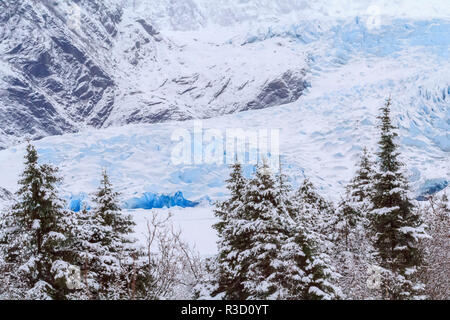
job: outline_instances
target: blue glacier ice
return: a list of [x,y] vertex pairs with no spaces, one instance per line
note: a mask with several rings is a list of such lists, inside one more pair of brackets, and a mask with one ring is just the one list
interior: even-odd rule
[[380,57],[385,57],[397,53],[406,47],[421,47],[444,59],[448,59],[450,42],[450,24],[447,20],[437,19],[419,21],[404,19],[395,19],[391,24],[382,26],[375,30],[369,30],[365,23],[360,23],[360,19],[358,18],[350,22],[344,20],[328,29],[323,28],[320,21],[304,21],[300,24],[286,25],[259,29],[254,34],[248,34],[242,45],[250,44],[277,37],[291,38],[306,44],[318,41],[326,37],[333,43],[334,51],[329,53],[335,57],[335,63],[345,64],[354,53],[359,52]]
[[78,212],[82,210],[83,205],[86,205],[86,209],[90,210],[90,206],[87,202],[88,198],[87,194],[83,193],[82,193],[75,195],[71,195],[67,200],[68,205],[68,209],[74,212]]
[[434,179],[426,180],[424,184],[420,187],[419,192],[419,197],[416,199],[419,201],[425,201],[427,200],[427,196],[432,195],[443,190],[449,186],[450,182],[447,180],[443,178],[437,178],[439,179]]
[[174,194],[161,194],[161,195],[149,192],[143,194],[140,198],[133,198],[125,202],[124,208],[129,209],[149,209],[162,208],[181,207],[185,208],[192,207],[196,207],[200,203],[185,199],[182,192],[177,192]]
[[[195,207],[204,202],[212,202],[210,198],[206,196],[196,201],[192,201],[185,199],[182,192],[177,192],[173,194],[160,194],[148,192],[143,194],[140,198],[133,198],[127,201],[123,205],[123,209],[147,209],[162,208],[181,207],[186,208],[191,207]],[[81,192],[80,194],[72,195],[67,199],[68,209],[74,212],[80,212],[84,204],[89,211],[90,207],[87,194]]]

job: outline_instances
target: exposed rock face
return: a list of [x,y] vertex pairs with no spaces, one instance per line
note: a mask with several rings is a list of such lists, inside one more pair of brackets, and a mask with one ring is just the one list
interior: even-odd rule
[[309,83],[304,80],[307,73],[303,70],[300,74],[296,75],[289,71],[283,74],[281,78],[273,80],[263,87],[261,92],[256,99],[248,103],[245,110],[254,109],[261,109],[289,103],[293,102],[299,99],[304,92],[309,87]]
[[112,39],[117,32],[116,26],[120,18],[120,11],[107,8],[99,1],[76,1],[84,14],[79,15],[80,19],[78,27],[69,23],[70,15],[67,11],[67,6],[54,1],[32,1],[12,0],[0,3],[0,65],[5,68],[0,81],[0,120],[2,127],[3,140],[13,140],[27,136],[37,138],[48,135],[54,135],[76,131],[81,121],[97,127],[101,126],[108,110],[113,104],[114,82],[103,62],[96,57],[96,51],[100,49],[105,50],[112,47]]

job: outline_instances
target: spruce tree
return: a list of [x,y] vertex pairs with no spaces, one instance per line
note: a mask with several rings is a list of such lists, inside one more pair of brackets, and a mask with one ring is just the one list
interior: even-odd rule
[[151,279],[149,277],[149,262],[144,259],[144,254],[129,235],[133,232],[134,223],[130,216],[123,214],[118,203],[118,194],[114,190],[105,169],[102,173],[102,179],[99,187],[93,198],[93,208],[89,211],[84,208],[78,215],[76,230],[78,235],[75,248],[78,253],[78,264],[83,267],[83,287],[78,294],[80,298],[91,299],[118,299],[145,298],[150,288]]
[[341,275],[338,283],[348,298],[355,299],[366,299],[374,296],[367,286],[368,272],[368,266],[373,264],[371,256],[371,235],[368,231],[368,225],[367,214],[371,207],[370,198],[373,187],[373,166],[368,149],[364,147],[355,176],[351,181],[347,187],[346,196],[340,202],[336,211],[336,230],[337,232],[336,245],[334,252],[334,259]]
[[450,209],[448,196],[444,193],[442,196],[436,195],[429,196],[429,201],[421,209],[430,237],[421,243],[424,253],[424,266],[420,277],[426,285],[426,295],[428,299],[435,300],[448,300],[450,293]]
[[[215,294],[226,299],[288,299],[292,300],[307,299],[333,299],[339,297],[338,291],[331,282],[334,281],[334,274],[328,264],[327,255],[321,252],[319,237],[309,226],[292,199],[291,188],[286,177],[281,171],[274,177],[266,161],[257,166],[255,176],[249,181],[243,178],[240,164],[235,164],[228,183],[231,198],[219,204],[215,212],[221,221],[215,226],[219,234],[219,255],[210,265],[220,273],[213,278],[219,279]],[[201,289],[211,288],[210,282]]]
[[423,287],[420,283],[414,281],[415,274],[422,263],[422,255],[418,245],[419,239],[426,237],[420,217],[413,209],[414,205],[408,196],[408,182],[402,170],[403,166],[399,159],[398,147],[395,141],[397,134],[391,120],[390,114],[391,110],[391,99],[387,99],[386,105],[381,108],[381,115],[379,115],[381,136],[379,141],[378,164],[377,170],[374,176],[374,188],[371,201],[373,208],[369,216],[372,230],[375,235],[374,244],[379,265],[384,271],[381,291],[384,299],[409,299],[418,298]]
[[295,210],[292,217],[295,222],[293,231],[294,237],[292,237],[293,241],[298,247],[296,251],[300,253],[300,257],[296,259],[297,265],[304,273],[297,287],[301,289],[300,294],[301,299],[307,300],[332,299],[339,299],[343,298],[340,288],[336,286],[338,275],[334,270],[331,255],[333,253],[334,245],[332,241],[335,237],[333,224],[335,217],[335,213],[332,204],[319,195],[314,186],[309,179],[305,179],[303,183],[295,194],[294,199]]
[[334,228],[336,220],[335,209],[332,203],[321,196],[316,189],[310,179],[306,178],[294,196],[298,205],[306,210],[310,216],[310,221],[308,221],[310,228],[323,236],[330,241],[335,240],[335,228]]
[[274,177],[270,170],[267,161],[263,161],[257,168],[255,175],[251,180],[247,189],[245,208],[246,222],[240,227],[248,233],[248,240],[251,244],[250,248],[241,254],[241,261],[247,265],[247,278],[243,285],[248,292],[250,299],[283,299],[285,294],[285,289],[283,283],[286,279],[283,269],[286,261],[281,260],[280,253],[282,247],[287,239],[285,226],[283,213],[279,209],[277,201],[279,198]]
[[280,214],[289,216],[290,218],[294,213],[295,209],[293,200],[292,187],[289,181],[288,176],[283,173],[281,159],[280,161],[280,166],[279,171],[275,177],[276,201],[277,206],[280,212]]
[[363,243],[367,243],[366,238],[370,237],[367,229],[368,225],[367,214],[371,207],[371,196],[373,188],[373,163],[367,148],[364,148],[358,166],[355,176],[347,186],[346,196],[340,201],[336,215],[336,227],[338,234],[338,240],[340,247],[355,254],[356,247],[361,247]]
[[339,204],[337,212],[337,219],[339,236],[346,244],[346,249],[350,249],[355,241],[360,242],[357,240],[353,239],[353,244],[349,237],[351,235],[355,236],[355,232],[359,232],[366,233],[368,225],[367,216],[368,212],[371,208],[371,196],[373,191],[374,173],[374,164],[372,161],[368,150],[364,147],[355,176],[348,185],[346,189],[346,196]]
[[3,266],[4,276],[10,279],[10,283],[14,286],[13,293],[15,299],[65,299],[71,291],[67,286],[67,278],[72,267],[73,253],[71,249],[72,237],[70,230],[70,226],[73,222],[71,214],[64,209],[65,205],[58,194],[58,187],[61,181],[57,174],[59,170],[49,165],[39,165],[37,152],[32,145],[28,144],[25,157],[25,168],[19,182],[20,188],[17,193],[17,201],[1,222],[0,242],[5,265]]
[[219,251],[216,264],[218,267],[218,279],[217,287],[212,295],[217,295],[221,294],[225,299],[234,300],[241,300],[245,299],[249,296],[245,291],[243,285],[245,273],[245,269],[241,269],[242,265],[238,264],[237,257],[251,246],[245,234],[236,234],[236,230],[239,226],[241,219],[245,219],[245,211],[244,205],[247,183],[242,173],[242,165],[237,161],[231,167],[231,171],[230,177],[227,181],[227,187],[230,193],[229,199],[223,202],[218,202],[215,212],[216,217],[220,220],[214,227],[218,231],[219,241],[218,243]]
[[245,284],[251,298],[262,299],[304,300],[315,299],[335,299],[340,297],[339,289],[334,286],[335,277],[328,255],[322,251],[320,238],[315,231],[311,230],[296,202],[292,200],[291,188],[285,175],[280,171],[277,176],[273,177],[267,164],[263,162],[258,167],[254,178],[250,181],[247,196],[246,211],[252,219],[245,225],[251,230],[256,231],[250,236],[253,246],[245,256],[249,257],[248,280]]
[[230,198],[226,201],[219,204],[215,214],[221,219],[215,227],[219,234],[219,254],[216,260],[219,272],[219,282],[216,294],[220,294],[225,299],[283,299],[283,284],[284,278],[281,273],[283,262],[277,259],[287,233],[283,228],[277,205],[278,196],[276,188],[276,183],[265,160],[262,164],[258,165],[255,175],[249,182],[243,177],[240,164],[236,163],[232,168],[231,178],[227,181],[230,192]]
[[371,156],[367,148],[365,147],[361,156],[355,176],[352,180],[347,188],[347,190],[349,197],[352,202],[360,204],[363,208],[360,209],[366,209],[370,204],[370,200],[373,187],[374,164],[371,158]]

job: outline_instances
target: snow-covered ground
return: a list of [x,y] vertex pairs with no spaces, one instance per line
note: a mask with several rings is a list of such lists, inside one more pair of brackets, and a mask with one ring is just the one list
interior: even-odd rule
[[146,244],[148,233],[147,224],[152,218],[152,214],[157,214],[158,220],[163,220],[171,214],[173,215],[168,222],[169,226],[172,225],[175,232],[181,229],[181,239],[187,243],[197,252],[203,257],[209,257],[217,253],[217,235],[215,231],[212,227],[218,220],[214,217],[213,208],[209,207],[189,208],[177,208],[165,209],[143,210],[130,210],[125,213],[131,214],[137,225],[135,231],[135,236],[143,246]]

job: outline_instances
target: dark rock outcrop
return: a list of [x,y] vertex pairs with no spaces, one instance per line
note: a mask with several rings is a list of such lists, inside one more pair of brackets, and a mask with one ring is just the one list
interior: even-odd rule
[[261,109],[294,102],[298,100],[304,92],[310,85],[304,78],[306,72],[304,71],[297,75],[292,73],[291,71],[288,71],[279,78],[269,82],[263,88],[256,98],[256,99],[248,103],[244,110]]

